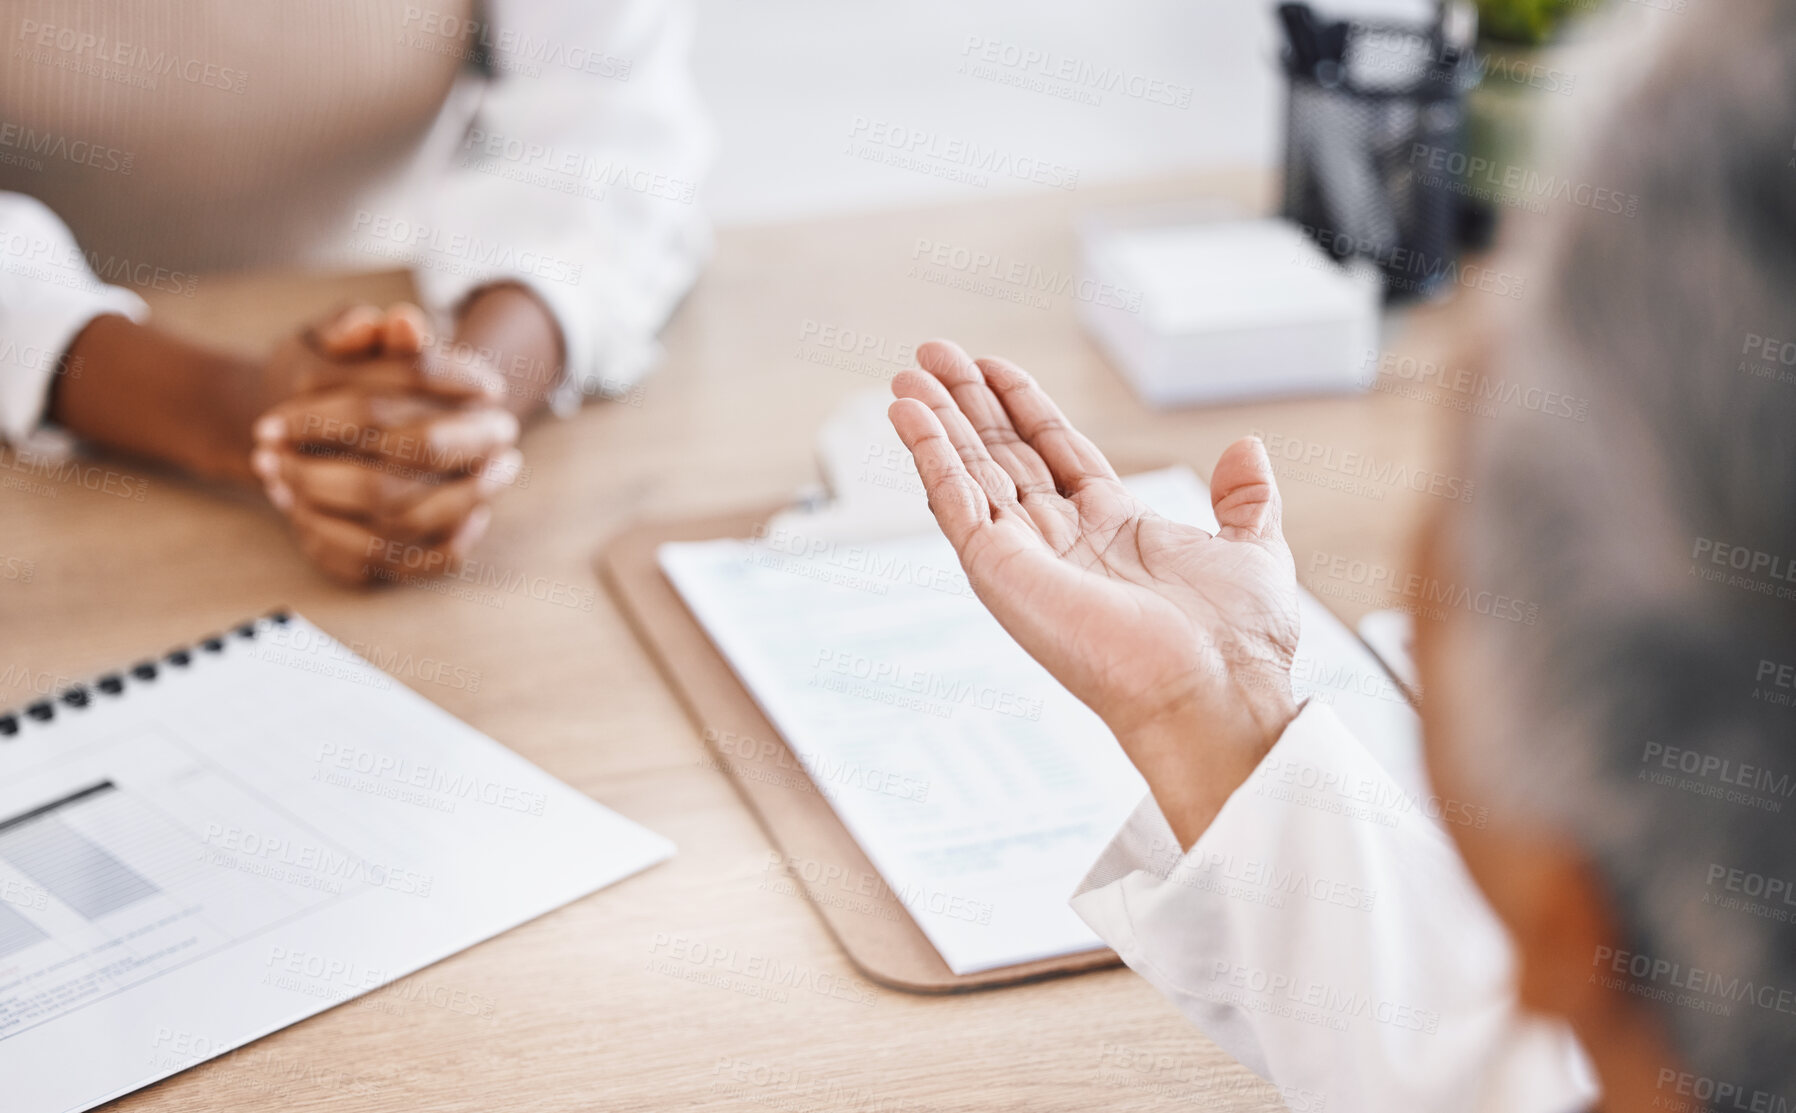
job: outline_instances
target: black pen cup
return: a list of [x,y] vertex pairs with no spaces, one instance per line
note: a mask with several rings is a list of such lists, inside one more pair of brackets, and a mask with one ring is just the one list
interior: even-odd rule
[[1465,95],[1478,81],[1472,52],[1448,44],[1440,26],[1356,22],[1347,24],[1340,58],[1301,58],[1288,46],[1283,55],[1287,97],[1282,213],[1338,261],[1367,260],[1380,270],[1388,302],[1429,298],[1450,292],[1462,279],[1458,262],[1459,223],[1465,188]]

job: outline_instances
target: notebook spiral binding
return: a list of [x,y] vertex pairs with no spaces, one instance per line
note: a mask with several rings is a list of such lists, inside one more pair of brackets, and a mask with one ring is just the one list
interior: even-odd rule
[[49,723],[54,721],[59,704],[74,710],[82,709],[96,701],[96,695],[115,697],[121,696],[130,680],[142,683],[156,681],[163,667],[188,668],[199,653],[221,654],[231,636],[246,640],[253,640],[264,624],[285,625],[291,620],[291,612],[280,608],[261,618],[243,623],[227,633],[203,637],[190,646],[176,647],[162,656],[161,661],[146,658],[127,669],[106,673],[96,678],[91,685],[77,683],[18,708],[0,711],[0,743],[16,738],[28,723]]

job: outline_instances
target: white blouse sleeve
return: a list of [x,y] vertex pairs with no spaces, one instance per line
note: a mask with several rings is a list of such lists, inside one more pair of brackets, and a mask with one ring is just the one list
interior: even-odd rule
[[1071,902],[1075,910],[1130,966],[1174,1002],[1212,1040],[1279,1088],[1290,1108],[1346,1113],[1502,1110],[1508,1113],[1567,1113],[1588,1108],[1597,1093],[1594,1078],[1569,1028],[1518,1010],[1513,944],[1469,875],[1453,843],[1428,815],[1431,808],[1400,788],[1326,706],[1311,702],[1189,852],[1183,851],[1151,797],[1144,801],[1093,867]]
[[545,3],[540,0],[489,0],[476,40],[486,56],[472,120],[430,202],[432,224],[483,246],[461,253],[453,266],[420,266],[416,278],[425,301],[438,312],[455,308],[473,289],[497,280],[518,280],[545,301],[561,326],[566,352],[566,376],[550,402],[565,415],[587,395],[621,393],[659,358],[656,334],[693,282],[709,251],[709,231],[695,198],[715,145],[687,65],[692,21],[685,0],[587,0],[577,3]]
[[[46,205],[29,195],[0,191],[0,439],[17,446],[25,442],[44,422],[51,386],[69,346],[90,320],[107,313],[142,320],[149,316],[146,304],[130,290],[105,284],[95,276],[68,228]],[[69,366],[63,373],[80,374],[79,366]]]

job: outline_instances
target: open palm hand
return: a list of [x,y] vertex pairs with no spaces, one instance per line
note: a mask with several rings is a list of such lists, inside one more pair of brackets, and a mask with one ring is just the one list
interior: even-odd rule
[[1128,492],[1096,446],[1068,425],[1056,406],[1024,371],[1001,359],[972,360],[955,345],[932,341],[917,351],[924,372],[908,371],[895,378],[891,420],[915,459],[933,511],[981,600],[1017,642],[1108,724],[1143,773],[1181,838],[1180,815],[1199,815],[1242,781],[1295,713],[1288,677],[1299,633],[1294,566],[1280,529],[1280,504],[1269,462],[1258,440],[1244,439],[1224,450],[1210,485],[1220,531],[1214,534],[1162,518]]

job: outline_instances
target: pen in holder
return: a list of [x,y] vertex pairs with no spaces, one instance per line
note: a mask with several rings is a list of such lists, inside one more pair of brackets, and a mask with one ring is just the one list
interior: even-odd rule
[[1471,46],[1476,16],[1464,3],[1443,2],[1433,24],[1322,22],[1305,3],[1285,3],[1277,10],[1287,38],[1283,59],[1288,91],[1282,212],[1340,263],[1358,257],[1378,266],[1388,301],[1424,298],[1446,291],[1454,282],[1463,169],[1462,144],[1465,93],[1478,82]]

